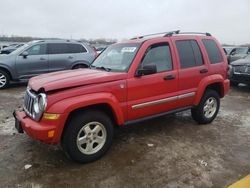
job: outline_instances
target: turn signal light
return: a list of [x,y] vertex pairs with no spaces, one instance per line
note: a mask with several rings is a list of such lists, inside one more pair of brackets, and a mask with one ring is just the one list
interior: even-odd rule
[[43,115],[43,119],[53,120],[57,120],[60,116],[60,114],[56,114],[44,113]]

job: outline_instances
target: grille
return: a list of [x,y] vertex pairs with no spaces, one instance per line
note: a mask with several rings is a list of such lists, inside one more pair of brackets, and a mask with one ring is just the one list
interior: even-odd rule
[[234,72],[237,73],[244,73],[242,74],[246,73],[244,74],[250,74],[250,66],[235,66],[234,68]]
[[36,96],[36,95],[32,93],[29,89],[27,89],[24,97],[24,107],[23,107],[25,112],[26,112],[27,115],[33,118],[33,114],[34,110],[33,111],[33,106]]

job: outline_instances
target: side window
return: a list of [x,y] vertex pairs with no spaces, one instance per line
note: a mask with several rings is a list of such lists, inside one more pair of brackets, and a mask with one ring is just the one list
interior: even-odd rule
[[209,59],[211,64],[219,63],[223,61],[222,58],[221,54],[218,47],[214,41],[210,39],[203,39],[202,41],[206,49]]
[[196,41],[194,40],[182,40],[180,41],[176,41],[176,45],[178,52],[179,55],[181,68],[187,68],[191,67],[200,66],[204,64],[203,62],[203,58],[199,47]]
[[67,45],[68,44],[62,43],[52,43],[48,44],[49,46],[49,54],[66,54],[68,50]]
[[160,43],[158,44],[157,44],[150,46],[145,54],[141,64],[142,67],[146,65],[156,65],[157,71],[157,72],[161,72],[173,70],[173,67],[171,53],[168,43]]
[[203,56],[202,56],[200,48],[197,43],[197,42],[193,40],[194,41],[191,41],[192,46],[195,58],[196,64],[198,66],[200,66],[204,64],[203,60]]
[[82,45],[78,44],[68,44],[68,53],[82,53],[87,52],[87,51]]
[[29,55],[42,55],[46,54],[46,44],[39,44],[35,45],[29,48],[27,51]]

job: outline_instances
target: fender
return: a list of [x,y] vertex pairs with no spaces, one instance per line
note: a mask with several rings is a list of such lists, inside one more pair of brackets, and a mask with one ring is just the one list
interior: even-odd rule
[[55,103],[46,110],[47,113],[55,113],[64,114],[67,116],[66,120],[67,119],[69,114],[73,111],[77,109],[93,105],[102,104],[106,104],[110,106],[112,110],[116,120],[117,125],[122,125],[124,122],[124,116],[119,102],[116,98],[115,96],[110,93],[94,93],[92,94],[88,94],[80,96],[64,99]]
[[221,87],[220,87],[222,95],[221,97],[223,97],[225,93],[224,78],[219,74],[214,74],[216,75],[212,75],[208,76],[201,80],[198,86],[197,92],[195,98],[194,104],[197,105],[198,105],[208,85],[215,84],[215,83],[219,83]]

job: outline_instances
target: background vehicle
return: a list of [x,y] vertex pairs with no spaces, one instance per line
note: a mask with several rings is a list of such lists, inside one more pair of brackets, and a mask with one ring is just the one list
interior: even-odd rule
[[0,51],[0,54],[9,54],[18,48],[24,45],[22,42],[21,44],[17,44],[11,45],[7,47],[6,47]]
[[44,40],[42,41],[33,41],[26,44],[14,51],[8,55],[4,55],[0,56],[0,77],[3,79],[0,83],[0,88],[4,88],[8,86],[10,81],[21,81],[26,80],[34,76],[45,73],[64,70],[71,69],[82,68],[86,68],[93,61],[96,56],[96,54],[92,48],[85,44],[73,41],[67,40]]
[[230,63],[239,59],[246,57],[250,52],[250,48],[248,47],[236,47],[235,49],[234,47],[228,55],[228,59],[229,63]]
[[235,50],[235,47],[233,46],[224,46],[223,48],[226,54],[229,55],[234,48]]
[[24,111],[16,111],[14,115],[16,122],[16,127],[19,132],[25,132],[33,138],[49,144],[56,144],[61,143],[64,150],[72,159],[78,162],[88,162],[98,159],[108,150],[111,145],[114,132],[114,125],[125,125],[172,113],[190,109],[194,120],[201,124],[211,123],[216,117],[220,107],[220,99],[226,95],[229,89],[228,70],[227,60],[223,50],[214,37],[207,33],[203,34],[199,33],[182,33],[175,31],[163,33],[161,37],[149,38],[143,36],[121,43],[117,43],[108,47],[104,52],[99,55],[91,65],[90,69],[86,69],[41,75],[30,80],[26,93],[24,103]]
[[250,55],[247,55],[247,56],[243,58],[233,62],[230,65],[230,78],[231,84],[236,86],[240,83],[250,84]]
[[103,52],[107,47],[97,47],[96,50],[97,54],[99,54]]

